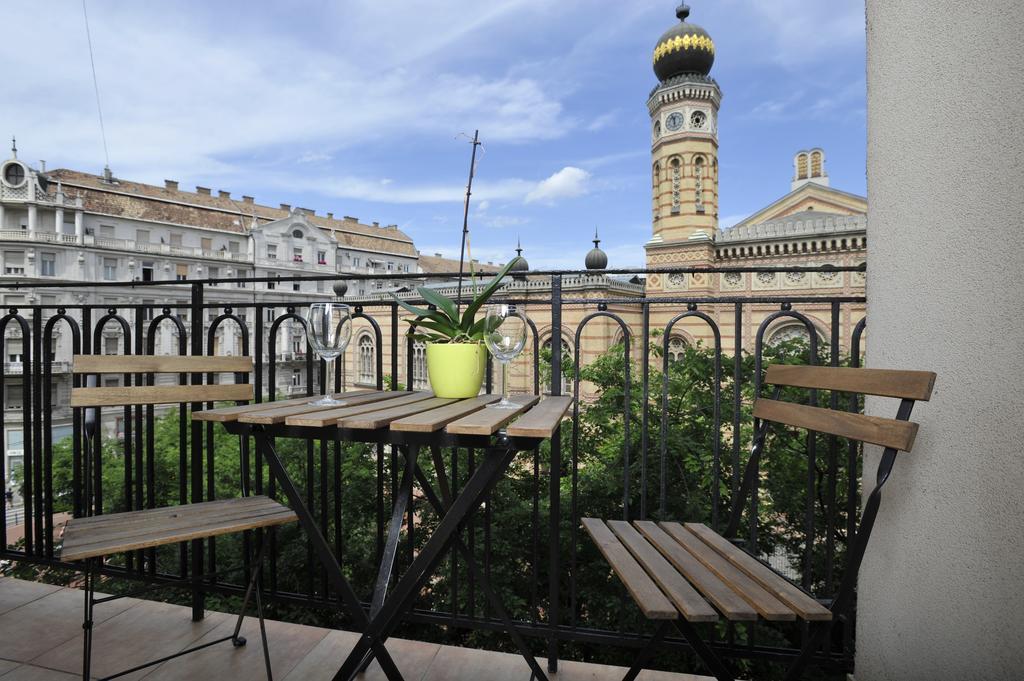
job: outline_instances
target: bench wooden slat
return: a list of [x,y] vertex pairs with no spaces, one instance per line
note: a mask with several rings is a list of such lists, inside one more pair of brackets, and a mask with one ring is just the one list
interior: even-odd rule
[[635,526],[672,564],[691,583],[728,619],[734,621],[757,621],[757,613],[750,605],[683,547],[652,521],[634,521]]
[[214,384],[210,385],[180,386],[83,387],[71,389],[70,407],[92,407],[182,403],[235,400],[236,401],[254,399],[254,390],[252,384]]
[[[198,420],[216,422],[235,422],[241,414],[266,410],[272,408],[308,403],[312,398],[305,396],[303,397],[244,405],[223,407],[194,412],[193,419]],[[351,396],[356,394],[370,392],[370,390],[358,390],[345,393],[336,393],[331,396],[337,398],[343,395]]]
[[466,399],[435,409],[410,415],[393,420],[390,424],[391,431],[428,433],[443,429],[447,424],[466,415],[485,409],[487,404],[499,401],[500,396],[494,395],[482,395],[477,397]]
[[320,397],[316,396],[308,397],[303,401],[297,404],[273,407],[274,403],[265,404],[270,408],[259,411],[250,411],[240,415],[237,420],[242,423],[260,424],[269,425],[285,422],[288,416],[314,413],[328,410],[379,402],[393,396],[394,392],[378,391],[368,391],[357,394],[353,393],[336,394],[333,396],[343,404],[339,405],[323,406],[311,404]]
[[660,522],[660,527],[752,606],[764,619],[775,621],[792,621],[796,619],[796,615],[792,609],[763,588],[756,582],[692,533],[677,522]]
[[455,399],[441,398],[434,397],[408,404],[346,417],[338,419],[338,425],[342,428],[375,430],[386,426],[396,419],[447,405],[459,401]]
[[241,373],[253,371],[253,361],[251,357],[241,356],[186,356],[161,355],[74,355],[72,365],[72,374],[87,374],[160,373],[179,373],[210,372],[215,373],[234,372]]
[[670,620],[678,617],[678,612],[672,603],[606,525],[601,520],[592,518],[582,518],[582,524],[597,546],[602,555],[616,573],[646,617],[657,620]]
[[572,404],[573,400],[572,396],[549,396],[542,400],[509,426],[506,430],[508,437],[540,438],[550,438],[556,430]]
[[687,620],[693,622],[715,622],[718,618],[714,610],[678,571],[632,526],[627,521],[609,520],[607,525],[662,590],[672,601]]
[[828,367],[804,365],[770,365],[767,370],[765,382],[769,384],[842,391],[847,392],[925,401],[930,399],[936,377],[934,372],[859,368]]
[[[188,504],[155,509],[151,509],[75,519],[74,526],[76,530],[71,537],[64,536],[64,548],[108,541],[150,531],[153,526],[158,525],[163,529],[172,529],[176,527],[189,527],[195,524],[195,518],[181,510]],[[203,509],[204,515],[221,520],[230,520],[249,515],[260,514],[264,512],[280,510],[281,504],[263,496],[264,501],[239,505],[235,499],[229,499],[216,507]],[[147,511],[160,511],[160,513],[151,513]]]
[[340,418],[382,410],[423,401],[433,397],[433,392],[427,391],[412,393],[404,392],[390,392],[388,398],[384,400],[355,406],[293,415],[286,418],[285,425],[296,426],[324,427],[337,425]]
[[840,411],[761,398],[755,402],[753,413],[755,417],[807,429],[909,452],[913,445],[918,429],[918,424],[911,422]]
[[686,528],[792,609],[802,618],[809,621],[827,621],[832,619],[831,611],[809,595],[756,559],[701,523],[685,523]]
[[[175,507],[172,514],[140,511],[69,520],[66,526],[61,554],[61,560],[71,561],[158,546],[167,544],[293,522],[297,520],[296,514],[285,506],[270,501],[264,495],[216,502],[205,502]],[[103,531],[108,526],[114,530]]]
[[536,395],[512,395],[509,400],[521,406],[517,409],[481,409],[448,424],[444,430],[450,434],[487,436],[493,434],[510,421],[527,410],[538,402],[540,398]]

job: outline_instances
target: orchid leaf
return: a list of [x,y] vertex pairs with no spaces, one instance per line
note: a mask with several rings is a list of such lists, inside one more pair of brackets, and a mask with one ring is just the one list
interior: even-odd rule
[[455,302],[433,289],[424,286],[416,288],[418,292],[424,300],[438,308],[438,310],[448,317],[453,325],[458,326],[459,322],[459,317]]
[[470,302],[463,314],[461,322],[461,326],[465,331],[473,327],[476,314],[479,310],[501,286],[504,278],[512,268],[522,257],[516,256],[505,265],[494,277],[485,289]]
[[[440,312],[412,305],[400,299],[393,293],[391,294],[395,301],[407,311],[419,317],[433,320],[442,323],[450,323],[450,321]],[[409,321],[415,325],[417,322]]]
[[453,338],[461,334],[459,329],[448,322],[420,321],[415,324],[416,328],[423,328],[431,330],[448,337]]

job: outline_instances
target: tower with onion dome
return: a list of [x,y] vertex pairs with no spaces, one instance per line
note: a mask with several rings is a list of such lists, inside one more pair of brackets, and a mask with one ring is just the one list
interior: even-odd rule
[[[715,56],[715,47],[711,37],[703,28],[689,21],[690,8],[684,4],[676,9],[677,22],[660,36],[653,50],[653,68],[659,82],[648,99],[648,108],[651,119],[653,235],[646,246],[648,266],[703,264],[713,258],[713,241],[718,225],[718,116],[722,90],[710,75]],[[658,277],[649,282],[650,288],[667,290],[686,287],[687,282],[676,275],[674,285]]]

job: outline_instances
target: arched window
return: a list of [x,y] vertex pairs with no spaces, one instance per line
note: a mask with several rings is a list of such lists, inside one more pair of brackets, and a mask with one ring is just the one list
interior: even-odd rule
[[672,211],[677,214],[680,211],[681,201],[681,166],[680,159],[677,157],[672,159],[671,163],[672,183]]
[[695,194],[695,199],[696,209],[699,213],[704,211],[703,194],[703,185],[705,173],[705,159],[701,156],[697,156],[694,160]]
[[295,239],[302,239],[304,238],[304,234],[302,230],[297,228],[295,229],[294,229],[292,233],[292,237]]
[[424,342],[416,340],[413,344],[413,372],[412,385],[413,389],[418,390],[424,389],[428,387],[428,379],[426,359],[426,346]]
[[822,152],[818,151],[814,151],[811,155],[810,166],[810,177],[822,177],[823,173],[823,159]]
[[808,175],[808,158],[807,154],[800,154],[797,158],[797,179],[801,180],[803,179],[807,179]]
[[[565,338],[561,339],[562,360],[561,364],[562,372],[561,390],[562,394],[570,394],[572,390],[572,381],[574,377],[573,360],[573,354],[571,346]],[[552,340],[550,337],[542,343],[542,348],[548,352],[551,352],[552,346]]]
[[369,335],[364,335],[359,338],[357,349],[358,353],[358,381],[362,384],[371,384],[375,382],[375,356],[374,343],[372,339]]
[[668,355],[669,363],[674,363],[682,360],[686,349],[688,345],[687,341],[681,336],[672,336],[669,341],[668,350]]

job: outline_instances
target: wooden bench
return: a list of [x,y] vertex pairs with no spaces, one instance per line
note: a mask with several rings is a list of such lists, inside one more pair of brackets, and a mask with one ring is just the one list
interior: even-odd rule
[[[626,681],[635,679],[671,626],[677,628],[715,677],[721,681],[734,678],[715,651],[702,640],[693,624],[725,619],[732,622],[804,620],[814,626],[785,678],[798,679],[834,619],[847,611],[852,604],[855,579],[880,504],[880,492],[899,451],[911,451],[919,426],[908,420],[915,401],[930,399],[936,375],[929,372],[774,365],[769,367],[764,382],[776,386],[772,399],[756,399],[753,415],[762,421],[755,434],[751,454],[726,535],[733,536],[754,481],[770,424],[776,423],[878,445],[884,448],[878,474],[878,483],[866,502],[859,527],[848,551],[848,568],[829,607],[702,523],[692,523],[582,519],[583,526],[647,619],[660,622],[657,631],[625,676]],[[897,398],[902,400],[896,417],[891,419],[779,401],[782,386],[828,390]]]
[[[112,598],[95,599],[95,584],[98,565],[105,556],[295,522],[298,517],[292,510],[265,496],[248,496],[169,507],[129,511],[122,513],[89,515],[68,520],[64,533],[60,559],[69,562],[84,561],[86,611],[84,629],[83,679],[90,679],[92,645],[93,607]],[[102,387],[73,387],[70,404],[75,409],[160,404],[190,404],[229,400],[248,401],[255,397],[251,383],[228,384]],[[125,356],[80,355],[73,358],[72,373],[80,374],[233,373],[237,375],[249,374],[253,369],[252,360],[245,357]],[[186,649],[172,656],[176,657],[229,640],[237,647],[247,643],[239,634],[250,597],[255,594],[268,679],[272,678],[263,614],[259,573],[262,554],[254,561],[241,611],[232,635]],[[170,658],[163,658],[121,672],[128,673],[160,663]],[[91,470],[91,447],[85,447],[85,470]],[[249,407],[231,407],[242,415]],[[102,429],[98,427],[91,437],[98,438]],[[204,412],[193,411],[194,419]],[[266,411],[268,405],[254,405]],[[91,508],[91,499],[86,499],[87,508]]]

